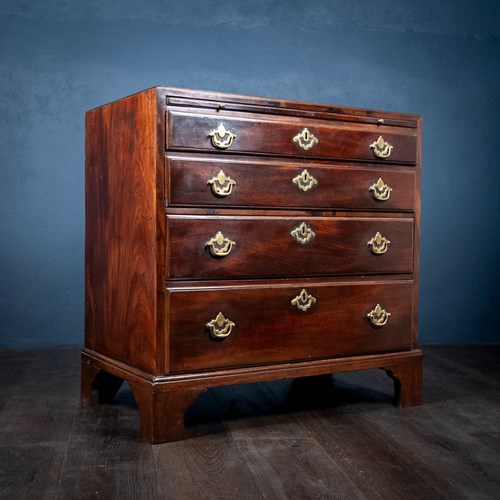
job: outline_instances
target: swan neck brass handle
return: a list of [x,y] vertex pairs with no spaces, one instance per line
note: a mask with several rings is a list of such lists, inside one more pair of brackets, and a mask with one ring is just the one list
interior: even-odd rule
[[215,236],[206,242],[206,246],[213,257],[224,257],[228,255],[236,244],[235,242],[225,237],[221,231],[218,231]]
[[370,321],[373,326],[380,327],[386,325],[388,321],[391,314],[381,307],[378,303],[367,315],[367,317]]
[[378,136],[380,137],[370,145],[370,150],[372,148],[373,154],[376,158],[385,159],[390,156],[393,149],[393,145],[384,140],[382,136]]
[[383,236],[382,236],[380,232],[377,232],[374,237],[370,239],[367,243],[369,247],[371,252],[376,255],[380,255],[385,253],[388,249],[388,245],[391,244],[389,240]]
[[305,128],[299,133],[293,137],[293,142],[299,145],[298,146],[304,150],[308,150],[315,146],[319,142],[318,138],[313,135],[308,129],[309,128]]
[[306,289],[302,289],[300,293],[295,297],[291,300],[291,304],[297,307],[301,311],[305,312],[311,308],[316,302],[316,298],[307,292]]
[[236,137],[236,134],[233,133],[225,128],[222,123],[216,128],[209,132],[207,137],[209,137],[213,146],[218,149],[228,149],[232,145],[233,141]]
[[213,194],[219,197],[226,197],[230,195],[236,182],[224,173],[221,169],[218,174],[212,178],[207,181],[207,185],[209,185]]
[[369,192],[370,191],[374,199],[380,201],[384,201],[388,200],[393,189],[384,182],[382,178],[380,178],[369,187]]
[[298,188],[305,192],[311,189],[318,184],[318,181],[311,175],[307,169],[303,169],[302,173],[293,178],[292,181]]
[[307,244],[314,239],[316,235],[309,225],[303,222],[292,231],[291,231],[290,235],[299,243],[303,245]]
[[223,339],[227,337],[231,334],[233,328],[236,326],[234,322],[224,316],[222,312],[219,312],[215,318],[210,321],[206,323],[206,327],[209,331],[212,338],[217,339]]

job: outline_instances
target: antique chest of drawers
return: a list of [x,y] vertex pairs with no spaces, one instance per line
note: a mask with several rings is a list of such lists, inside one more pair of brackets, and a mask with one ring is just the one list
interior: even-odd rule
[[417,346],[417,323],[420,187],[421,118],[414,115],[162,87],[153,88],[88,112],[86,116],[86,331],[82,362],[82,401],[88,405],[112,399],[123,380],[128,380],[140,409],[142,438],[154,443],[183,439],[185,409],[208,387],[382,367],[394,379],[395,403],[404,406],[421,403],[422,355]]

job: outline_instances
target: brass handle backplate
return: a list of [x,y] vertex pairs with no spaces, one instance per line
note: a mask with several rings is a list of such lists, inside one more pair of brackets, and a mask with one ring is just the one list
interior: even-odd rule
[[237,135],[225,129],[224,125],[221,123],[217,128],[209,132],[208,136],[211,140],[213,146],[218,149],[225,149],[229,148],[232,144],[234,139],[235,139]]
[[375,157],[378,158],[385,159],[389,157],[392,151],[393,147],[392,145],[384,140],[382,136],[378,136],[380,137],[370,145],[370,149],[372,149]]
[[319,183],[309,172],[306,168],[302,173],[293,178],[292,182],[298,186],[298,188],[305,192],[309,190]]
[[300,133],[293,137],[293,141],[299,145],[302,149],[306,150],[310,149],[317,144],[318,144],[319,140],[305,127]]
[[306,289],[302,289],[302,291],[295,298],[291,300],[291,304],[295,306],[300,310],[305,312],[314,304],[316,303],[316,298],[307,292]]
[[373,326],[380,327],[385,326],[388,321],[391,314],[381,307],[380,304],[377,304],[374,309],[369,312],[367,316]]
[[225,237],[221,231],[218,231],[215,236],[206,242],[206,246],[212,256],[217,257],[224,257],[228,255],[236,244],[235,242]]
[[213,194],[220,197],[225,197],[229,196],[232,192],[233,186],[237,183],[224,173],[221,169],[216,176],[212,178],[207,181],[207,185],[210,185]]
[[383,254],[388,251],[388,246],[390,242],[387,238],[383,237],[380,232],[377,232],[374,237],[369,240],[366,244],[370,247],[370,251],[374,254],[379,255]]
[[316,235],[309,225],[303,222],[290,232],[291,236],[299,243],[303,245],[307,244],[313,239],[314,239]]
[[372,193],[372,197],[376,200],[383,201],[388,200],[393,189],[389,186],[380,178],[376,182],[369,187],[369,191]]
[[234,322],[224,316],[222,312],[219,312],[216,317],[207,323],[206,322],[206,326],[209,331],[212,338],[217,339],[222,339],[227,337],[231,334],[233,327],[236,326]]

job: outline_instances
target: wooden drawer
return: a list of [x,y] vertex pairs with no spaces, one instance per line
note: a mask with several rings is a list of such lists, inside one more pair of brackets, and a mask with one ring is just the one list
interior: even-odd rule
[[197,157],[169,156],[167,160],[166,190],[169,206],[216,206],[239,207],[276,207],[307,208],[410,211],[414,210],[415,173],[413,168],[404,167],[356,166],[327,165],[308,162],[281,162],[270,160],[263,162],[253,162],[249,160],[238,160],[207,156]]
[[[360,160],[416,164],[417,138],[415,129],[339,122],[307,118],[269,116],[253,113],[212,112],[208,110],[204,113],[175,110],[168,110],[167,115],[166,138],[166,149],[171,150],[183,150],[256,154]],[[378,143],[379,137],[390,145],[385,148]],[[383,156],[390,154],[386,157],[376,156],[377,151]]]
[[[178,372],[313,359],[410,349],[412,324],[412,281],[391,282],[365,283],[274,283],[266,285],[207,286],[197,288],[169,287],[167,293],[171,312],[167,320],[170,349],[170,372]],[[381,309],[373,313],[374,319],[381,323],[387,320],[384,326],[374,326],[367,315],[376,309],[377,304],[391,316],[386,317]],[[298,309],[297,303],[306,310]],[[214,335],[228,335],[218,338]]]
[[[167,232],[168,278],[173,279],[290,276],[312,276],[345,274],[408,273],[412,271],[413,261],[413,218],[295,217],[220,216],[186,216],[168,215],[167,220]],[[367,243],[378,234],[389,241],[385,253],[374,254],[371,249],[383,252],[384,242],[377,239],[371,245]]]

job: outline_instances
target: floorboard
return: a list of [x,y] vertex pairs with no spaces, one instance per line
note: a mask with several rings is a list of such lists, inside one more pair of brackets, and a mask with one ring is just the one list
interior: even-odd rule
[[237,444],[262,492],[264,498],[269,499],[296,498],[311,499],[315,498],[328,499],[356,499],[365,498],[348,476],[332,459],[314,438],[302,438],[296,439],[291,436],[287,438],[243,439],[237,439]]
[[73,499],[94,498],[119,499],[310,499],[314,498],[433,499],[496,499],[500,490],[500,346],[434,346],[424,348],[424,400],[422,406],[400,409],[393,406],[393,382],[381,369],[319,377],[214,388],[201,395],[186,413],[186,441],[152,446],[139,440],[139,412],[128,385],[124,383],[113,403],[86,410],[79,405],[79,349],[0,350],[0,498]]
[[5,405],[14,394],[26,375],[33,361],[38,354],[38,350],[0,350],[0,412]]
[[61,469],[64,458],[64,450],[48,446],[32,445],[24,445],[20,443],[15,446],[0,446],[0,498],[5,500],[24,499],[51,500],[55,498]]
[[153,458],[153,450],[151,446],[139,440],[139,417],[138,410],[129,387],[125,385],[118,394],[114,404],[104,405],[89,409],[81,409],[76,413],[68,443],[67,455],[62,468],[56,498],[61,499],[99,498],[112,499],[134,498],[147,500],[158,498],[158,490],[156,482],[157,473]]
[[259,486],[250,471],[247,462],[223,423],[196,426],[196,433],[192,427],[188,439],[184,441],[164,444],[154,446],[153,451],[159,480],[159,490],[160,498],[176,500],[181,499],[263,499]]

